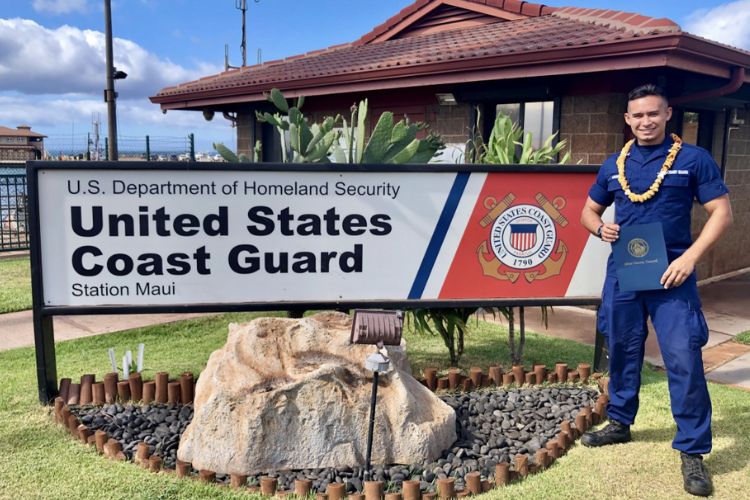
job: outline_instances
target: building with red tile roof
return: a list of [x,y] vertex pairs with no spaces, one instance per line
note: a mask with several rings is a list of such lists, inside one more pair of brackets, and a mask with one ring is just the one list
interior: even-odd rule
[[[733,67],[748,67],[750,53],[684,33],[675,22],[619,11],[568,7],[556,8],[514,0],[419,0],[354,42],[225,72],[164,89],[151,99],[165,109],[203,109],[241,102],[264,101],[270,84],[284,90],[287,95],[316,96],[431,85],[447,85],[521,78],[557,76],[651,68],[688,71],[716,78],[730,79]],[[689,94],[692,88],[677,89]]]
[[[257,140],[264,142],[264,160],[278,160],[278,138],[267,125],[256,122],[255,110],[272,110],[265,96],[273,87],[281,89],[286,97],[306,96],[305,112],[314,117],[339,113],[347,117],[350,105],[368,97],[371,125],[385,109],[426,123],[459,153],[479,115],[486,135],[498,111],[508,113],[538,138],[559,130],[559,137],[567,140],[574,160],[597,165],[622,146],[629,133],[622,118],[629,89],[651,81],[667,89],[674,112],[669,129],[710,151],[722,168],[735,200],[750,198],[750,52],[686,33],[676,22],[615,10],[549,6],[517,0],[418,0],[353,42],[229,71],[162,89],[150,99],[164,110],[189,110],[222,114],[237,124],[237,149],[248,154]],[[750,254],[740,255],[730,248],[750,248],[750,202],[739,201],[734,213],[739,226],[705,262],[704,277],[750,266]]]
[[0,163],[6,163],[10,162],[15,163],[41,159],[44,152],[44,145],[43,140],[46,136],[36,132],[31,131],[31,127],[27,125],[19,125],[16,129],[0,126]]

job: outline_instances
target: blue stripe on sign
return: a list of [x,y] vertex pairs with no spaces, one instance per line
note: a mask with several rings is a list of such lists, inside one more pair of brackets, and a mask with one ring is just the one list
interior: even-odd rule
[[430,241],[408,296],[409,299],[417,299],[421,298],[428,280],[453,218],[469,178],[470,172],[463,172],[457,174]]

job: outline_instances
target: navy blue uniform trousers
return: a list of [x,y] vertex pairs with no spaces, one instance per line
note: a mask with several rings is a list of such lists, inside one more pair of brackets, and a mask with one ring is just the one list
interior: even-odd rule
[[607,333],[610,361],[609,403],[607,409],[610,418],[627,425],[633,424],[639,405],[639,393],[647,327],[647,318],[651,317],[667,372],[672,414],[678,427],[673,442],[673,448],[691,454],[703,454],[711,451],[711,404],[704,375],[701,348],[708,340],[708,330],[701,308],[694,274],[680,286],[672,289],[635,292],[620,292],[614,272],[607,272],[600,311],[600,330]]

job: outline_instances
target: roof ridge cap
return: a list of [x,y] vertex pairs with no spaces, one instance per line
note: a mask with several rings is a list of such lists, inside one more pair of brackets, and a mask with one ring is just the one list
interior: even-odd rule
[[616,29],[623,29],[633,33],[639,34],[681,32],[681,27],[671,19],[665,18],[654,18],[636,13],[607,9],[599,9],[572,7],[561,7],[550,14],[560,18],[589,23]]

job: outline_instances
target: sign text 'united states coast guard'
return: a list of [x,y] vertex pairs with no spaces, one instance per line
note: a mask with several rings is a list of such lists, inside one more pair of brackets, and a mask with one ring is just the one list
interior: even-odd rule
[[82,169],[59,167],[37,169],[44,303],[48,306],[184,304],[298,301],[437,300],[548,297],[593,297],[599,295],[608,248],[592,238],[576,223],[594,173],[406,172],[175,170]]

